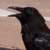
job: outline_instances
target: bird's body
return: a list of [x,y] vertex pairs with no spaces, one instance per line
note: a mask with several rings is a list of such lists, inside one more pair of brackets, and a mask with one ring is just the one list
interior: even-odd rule
[[22,32],[21,30],[23,40],[26,48],[28,50],[50,50],[50,30],[47,26],[43,17],[36,8],[30,7],[21,8],[15,7],[17,8],[10,7],[8,8],[12,8],[17,10],[21,12],[21,14],[10,15],[10,16],[14,16],[18,18],[20,20],[22,27]]

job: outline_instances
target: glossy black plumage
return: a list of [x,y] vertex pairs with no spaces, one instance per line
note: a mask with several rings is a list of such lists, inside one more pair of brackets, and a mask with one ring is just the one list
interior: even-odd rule
[[47,26],[43,17],[36,8],[32,7],[27,7],[23,8],[17,7],[9,7],[9,8],[22,12],[19,14],[8,15],[10,16],[8,17],[13,16],[14,16],[20,20],[22,27],[22,32],[21,30],[23,40],[26,48],[28,50],[50,50],[50,30]]

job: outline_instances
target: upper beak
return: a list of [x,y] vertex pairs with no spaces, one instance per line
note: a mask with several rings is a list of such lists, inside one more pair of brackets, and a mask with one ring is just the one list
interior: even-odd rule
[[8,8],[16,10],[22,12],[24,11],[24,8],[18,7],[8,7]]

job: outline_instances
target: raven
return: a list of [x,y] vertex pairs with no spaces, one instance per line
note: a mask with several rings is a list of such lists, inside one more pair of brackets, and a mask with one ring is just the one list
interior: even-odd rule
[[14,16],[20,20],[22,26],[22,30],[21,31],[24,44],[25,44],[26,50],[50,50],[50,30],[46,24],[44,18],[43,17],[37,9],[33,7],[23,7],[25,8],[17,7],[8,7],[8,8],[16,10],[22,12],[19,14],[8,15],[8,17],[13,17]]

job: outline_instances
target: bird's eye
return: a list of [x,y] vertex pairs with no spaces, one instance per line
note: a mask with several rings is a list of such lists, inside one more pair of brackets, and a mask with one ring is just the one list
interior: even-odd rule
[[32,16],[33,12],[31,10],[27,10],[26,12],[25,10],[25,14],[28,16]]

